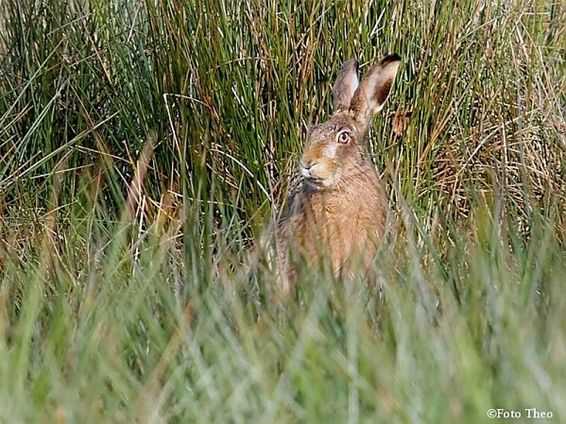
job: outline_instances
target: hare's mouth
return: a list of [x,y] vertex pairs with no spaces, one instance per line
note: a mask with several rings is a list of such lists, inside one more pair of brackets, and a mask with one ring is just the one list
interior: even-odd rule
[[306,185],[308,189],[315,190],[320,190],[324,188],[326,186],[325,181],[323,178],[312,176],[303,176],[303,180]]
[[325,173],[320,168],[316,166],[312,166],[308,168],[301,166],[300,169],[300,173],[304,181],[309,188],[316,189],[322,189],[328,185],[328,177],[325,175],[320,175]]
[[313,176],[303,176],[304,180],[310,184],[322,186],[324,181],[322,178]]

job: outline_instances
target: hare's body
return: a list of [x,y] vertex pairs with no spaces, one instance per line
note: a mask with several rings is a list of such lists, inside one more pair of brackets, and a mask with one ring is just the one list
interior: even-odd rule
[[[362,81],[358,82],[356,61],[349,61],[343,65],[334,87],[334,113],[328,121],[314,126],[309,133],[308,142],[300,162],[300,169],[303,179],[302,187],[292,198],[286,213],[277,222],[274,233],[276,241],[275,246],[279,279],[283,290],[288,291],[294,283],[298,262],[312,265],[321,258],[328,259],[336,275],[350,275],[361,270],[365,272],[370,266],[384,232],[388,207],[382,184],[368,156],[366,137],[375,112],[381,110],[394,80],[400,62],[398,55],[389,55],[374,67]],[[297,261],[297,253],[305,260]]]
[[323,255],[328,258],[335,273],[342,272],[348,274],[352,272],[350,260],[359,260],[368,267],[375,254],[378,244],[384,234],[387,207],[387,203],[382,187],[375,170],[368,167],[354,177],[343,187],[330,190],[316,190],[306,184],[293,198],[287,215],[282,218],[278,227],[278,257],[283,280],[289,276],[294,280],[295,266],[290,257],[293,250],[302,253],[310,266]]

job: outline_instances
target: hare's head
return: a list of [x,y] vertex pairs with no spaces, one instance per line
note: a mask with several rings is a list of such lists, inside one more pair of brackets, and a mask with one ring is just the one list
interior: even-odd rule
[[373,66],[361,81],[358,80],[358,63],[354,59],[343,64],[333,89],[333,114],[328,121],[313,126],[310,131],[306,147],[300,162],[300,170],[307,183],[311,186],[318,189],[335,187],[346,181],[348,177],[353,177],[368,165],[367,151],[365,137],[373,120],[374,114],[382,109],[392,86],[400,63],[400,57],[395,54],[384,57],[381,62]]

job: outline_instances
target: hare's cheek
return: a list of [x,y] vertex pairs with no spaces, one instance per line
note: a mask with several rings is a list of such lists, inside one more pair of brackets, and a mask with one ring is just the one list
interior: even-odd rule
[[335,159],[337,155],[338,145],[334,143],[332,143],[325,146],[324,156],[329,159]]
[[317,172],[319,178],[324,179],[331,178],[334,174],[336,170],[336,164],[334,160],[328,158],[324,158],[326,159],[321,160]]
[[327,176],[323,179],[322,178],[321,183],[324,187],[329,188],[336,186],[340,179],[340,172],[335,169],[333,172],[329,172]]

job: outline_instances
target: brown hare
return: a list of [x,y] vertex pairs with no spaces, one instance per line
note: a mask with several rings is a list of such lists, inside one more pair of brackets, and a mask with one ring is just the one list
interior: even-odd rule
[[271,236],[275,237],[275,255],[279,282],[282,290],[288,292],[293,286],[296,276],[296,263],[293,259],[293,252],[300,253],[309,265],[323,256],[329,260],[336,275],[343,275],[359,272],[356,266],[368,269],[384,234],[387,211],[387,199],[381,182],[369,156],[366,137],[376,113],[382,109],[395,79],[400,62],[400,56],[393,54],[387,56],[371,68],[362,80],[358,81],[358,61],[351,60],[343,64],[333,88],[333,114],[326,122],[314,125],[310,130],[306,146],[299,164],[299,169],[303,180],[300,188],[291,198],[286,212],[274,222]]

